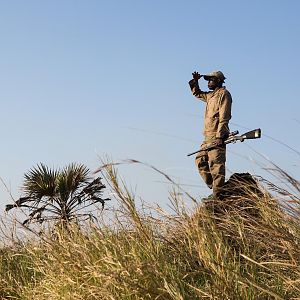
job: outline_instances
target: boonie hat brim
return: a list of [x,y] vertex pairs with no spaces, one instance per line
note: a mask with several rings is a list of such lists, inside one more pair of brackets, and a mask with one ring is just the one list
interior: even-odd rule
[[217,76],[205,75],[204,74],[203,78],[208,81],[209,80],[214,77],[215,77]]

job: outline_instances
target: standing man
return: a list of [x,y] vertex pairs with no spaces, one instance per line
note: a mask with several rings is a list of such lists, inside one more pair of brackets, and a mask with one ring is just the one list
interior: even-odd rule
[[[222,199],[222,187],[225,181],[226,146],[223,142],[228,136],[230,131],[228,125],[231,118],[231,109],[232,99],[230,94],[223,85],[225,77],[221,71],[215,71],[206,75],[201,75],[196,71],[192,73],[193,79],[189,83],[193,95],[206,103],[205,112],[204,131],[203,129],[204,139],[203,146],[213,143],[217,145],[215,148],[208,150],[199,152],[196,157],[195,161],[200,174],[207,186],[212,189],[214,196],[218,199]],[[202,91],[199,86],[198,81],[202,76],[208,81],[208,87],[210,91],[206,92]]]

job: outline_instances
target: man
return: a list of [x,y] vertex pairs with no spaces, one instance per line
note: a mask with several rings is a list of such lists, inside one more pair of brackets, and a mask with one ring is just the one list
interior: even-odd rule
[[[192,73],[193,78],[189,83],[192,93],[195,96],[206,103],[205,114],[204,128],[203,132],[204,136],[203,146],[213,143],[217,146],[209,150],[199,152],[195,160],[198,169],[201,176],[208,187],[213,189],[213,193],[216,198],[221,199],[222,197],[222,187],[225,181],[226,146],[223,142],[228,136],[230,131],[228,125],[231,118],[231,109],[232,99],[230,94],[223,85],[225,77],[221,71],[215,71],[206,75],[201,75],[196,71]],[[208,82],[208,88],[212,91],[205,92],[200,89],[198,81],[203,76]]]

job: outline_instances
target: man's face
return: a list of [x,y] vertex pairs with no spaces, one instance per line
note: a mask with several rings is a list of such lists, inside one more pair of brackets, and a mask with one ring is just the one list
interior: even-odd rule
[[208,81],[208,87],[210,90],[214,90],[218,87],[219,83],[218,79],[215,77],[210,77]]

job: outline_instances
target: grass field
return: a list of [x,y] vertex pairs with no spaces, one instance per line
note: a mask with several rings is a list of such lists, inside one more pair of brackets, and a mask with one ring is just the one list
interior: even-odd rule
[[299,200],[296,193],[300,190],[300,184],[278,168],[278,172],[295,193],[293,195],[272,185],[261,187],[263,193],[259,195],[249,192],[247,196],[235,197],[228,202],[220,202],[209,200],[202,204],[199,199],[192,199],[195,203],[194,210],[186,209],[184,204],[187,196],[175,185],[170,197],[173,212],[166,212],[158,208],[146,212],[137,206],[134,197],[119,179],[114,167],[108,165],[104,171],[108,188],[115,193],[117,206],[109,221],[105,221],[100,218],[97,223],[89,223],[80,227],[75,225],[67,230],[55,229],[25,240],[13,238],[8,246],[2,247],[0,258],[0,299],[73,299],[95,300],[100,299],[237,299],[300,299],[300,239]]

